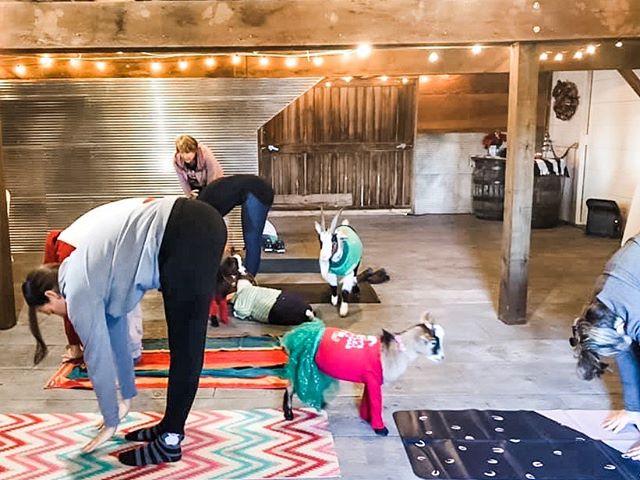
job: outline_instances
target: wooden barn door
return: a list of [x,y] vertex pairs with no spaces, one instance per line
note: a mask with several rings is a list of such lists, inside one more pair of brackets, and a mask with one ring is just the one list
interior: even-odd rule
[[412,83],[405,85],[399,82],[381,86],[379,81],[355,81],[327,87],[322,83],[309,90],[267,123],[259,132],[259,173],[270,180],[276,192],[276,204],[292,209],[314,207],[320,204],[369,209],[409,207],[411,202],[411,182],[415,129],[416,85]]

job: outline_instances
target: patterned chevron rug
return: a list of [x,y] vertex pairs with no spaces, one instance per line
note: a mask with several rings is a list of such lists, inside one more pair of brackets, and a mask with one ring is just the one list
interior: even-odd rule
[[192,412],[188,421],[182,461],[176,463],[149,467],[126,467],[117,462],[117,454],[137,444],[124,440],[122,432],[156,423],[161,415],[157,413],[133,413],[128,416],[116,437],[92,454],[81,455],[80,448],[95,435],[96,414],[0,414],[0,478],[25,480],[82,479],[257,479],[280,478],[322,478],[339,477],[340,473],[332,436],[329,430],[326,414],[309,409],[295,410],[295,419],[290,422],[284,421],[281,411],[273,409],[206,411]]

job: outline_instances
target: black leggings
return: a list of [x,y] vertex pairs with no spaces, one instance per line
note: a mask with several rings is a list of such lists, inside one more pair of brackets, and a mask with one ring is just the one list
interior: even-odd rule
[[166,226],[158,258],[161,288],[167,324],[170,355],[170,366],[165,414],[160,424],[161,430],[167,432],[184,433],[184,426],[195,397],[203,364],[209,306],[216,284],[216,277],[227,237],[226,227],[222,218],[214,208],[202,202],[180,198],[175,203]]
[[306,302],[302,296],[296,293],[288,293],[284,292],[279,295],[269,313],[268,321],[271,324],[291,326],[300,324],[310,320],[306,314],[307,310],[313,311],[311,306]]

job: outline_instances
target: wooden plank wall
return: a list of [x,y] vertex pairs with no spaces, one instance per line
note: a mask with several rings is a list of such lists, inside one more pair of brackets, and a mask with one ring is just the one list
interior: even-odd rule
[[[418,103],[418,121],[417,128],[419,132],[489,132],[495,129],[506,131],[507,125],[509,73],[494,74],[434,75],[424,77],[419,84]],[[549,103],[551,76],[550,72],[540,73],[537,119],[538,130],[543,132],[548,117],[547,110]]]
[[[379,208],[408,207],[411,201],[411,172],[415,131],[416,83],[403,84],[398,80],[381,85],[379,80],[354,80],[350,82],[339,81],[328,87],[322,82],[300,97],[266,124],[260,131],[260,175],[270,179],[277,195],[352,194],[354,208]],[[312,206],[292,205],[291,208],[311,208]],[[277,152],[269,151],[269,145],[277,147]]]

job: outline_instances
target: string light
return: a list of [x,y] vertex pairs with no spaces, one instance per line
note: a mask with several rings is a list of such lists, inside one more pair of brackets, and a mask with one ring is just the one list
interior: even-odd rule
[[366,43],[359,44],[356,50],[356,53],[360,58],[364,58],[368,57],[371,53],[372,52],[372,48],[370,44]]
[[182,60],[178,62],[178,66],[181,71],[185,71],[188,67],[189,66],[189,62],[185,60]]
[[216,63],[216,62],[215,58],[211,57],[207,57],[204,61],[205,65],[207,68],[211,68],[215,67]]
[[95,64],[97,70],[101,72],[103,72],[105,71],[107,66],[106,62],[102,61],[97,61]]
[[24,76],[27,72],[26,66],[19,64],[14,67],[14,72],[19,76]]
[[290,68],[292,68],[296,66],[298,62],[297,58],[293,57],[287,57],[285,60],[285,65]]
[[564,57],[562,53],[558,53],[554,56],[554,60],[558,62],[558,61],[562,61]]
[[428,61],[431,63],[434,63],[438,61],[439,57],[438,53],[436,52],[431,52],[428,57]]
[[380,78],[381,81],[383,82],[387,82],[389,78],[388,76],[384,75],[383,74]]
[[317,56],[313,57],[312,61],[315,66],[321,66],[324,62],[324,58],[320,56]]
[[422,83],[428,83],[430,81],[430,77],[427,75],[420,75],[419,78],[419,82]]
[[535,33],[539,33],[541,31],[541,27],[537,25],[534,25],[532,28],[533,32]]
[[76,69],[80,67],[81,65],[81,60],[78,58],[72,58],[69,60],[69,64],[72,68]]
[[622,41],[618,41],[615,43],[615,47],[620,48],[623,46],[623,42]]
[[264,56],[261,56],[259,60],[259,65],[263,66],[263,67],[268,65],[269,63],[269,58]]
[[162,64],[158,62],[152,62],[150,66],[151,66],[151,68],[152,72],[156,73],[160,73],[162,70]]
[[540,55],[540,60],[542,60],[544,62],[548,60],[549,60],[549,54],[546,52],[542,52]]
[[406,77],[402,77],[402,84],[406,84],[405,85],[409,83],[409,79]]
[[326,88],[330,88],[332,86],[332,82],[328,81],[326,83],[325,81],[325,86]]
[[241,57],[237,54],[235,54],[231,56],[231,63],[234,65],[239,65],[241,62]]
[[594,45],[588,45],[586,48],[586,53],[592,55],[596,52],[596,46]]
[[482,46],[478,45],[474,45],[471,49],[472,53],[475,55],[476,55],[480,54],[482,50]]
[[352,81],[353,77],[349,76],[345,76],[347,77],[343,77],[343,79],[346,83],[350,83]]
[[533,1],[532,8],[535,10],[539,10],[541,6],[540,3],[541,2],[536,1],[534,3]]
[[582,59],[583,57],[583,52],[579,50],[577,51],[576,51],[573,57],[575,59]]
[[45,55],[41,57],[40,56],[39,63],[45,68],[49,68],[53,65],[54,61],[49,55]]

